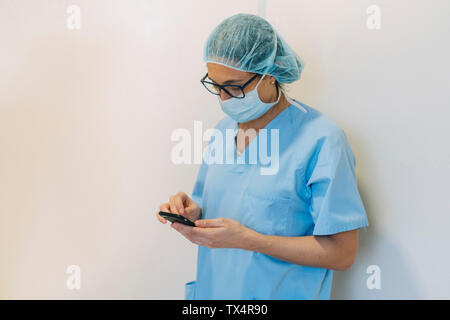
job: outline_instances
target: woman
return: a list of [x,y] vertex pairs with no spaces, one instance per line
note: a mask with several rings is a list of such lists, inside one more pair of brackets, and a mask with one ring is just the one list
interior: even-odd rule
[[[355,175],[355,157],[347,141],[344,131],[328,118],[316,110],[285,95],[282,85],[298,80],[304,63],[267,21],[257,16],[246,14],[239,14],[226,19],[214,29],[205,46],[204,57],[209,72],[201,81],[211,93],[217,94],[220,105],[227,115],[215,128],[223,133],[231,129],[237,132],[236,142],[224,145],[224,152],[231,152],[236,159],[243,160],[250,145],[254,147],[263,129],[270,131],[277,129],[278,169],[274,174],[261,174],[262,161],[251,165],[244,161],[233,163],[202,163],[191,197],[182,192],[171,196],[169,202],[162,204],[160,210],[180,214],[195,222],[195,228],[174,222],[171,226],[192,242],[198,244],[197,279],[186,284],[185,299],[329,299],[333,270],[346,270],[353,264],[358,246],[358,229],[368,225],[366,213],[358,191]],[[254,131],[245,140],[246,132],[250,129]],[[207,149],[204,159],[213,156]],[[159,221],[166,223],[165,219],[157,214]]]

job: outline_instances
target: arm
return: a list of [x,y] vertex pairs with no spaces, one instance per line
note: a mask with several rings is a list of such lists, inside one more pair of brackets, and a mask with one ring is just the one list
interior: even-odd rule
[[358,229],[353,230],[330,235],[316,236],[290,237],[264,235],[242,225],[238,221],[226,218],[218,218],[214,219],[201,219],[195,221],[196,227],[191,227],[174,222],[171,226],[193,243],[211,248],[236,248],[263,253],[272,257],[292,263],[300,265],[337,270],[346,270],[352,265],[355,258],[358,244]]
[[318,236],[288,237],[265,235],[252,230],[248,229],[246,237],[248,241],[243,241],[242,249],[262,253],[291,263],[308,266],[338,270],[346,270],[351,267],[355,258],[358,245],[358,229],[330,235]]

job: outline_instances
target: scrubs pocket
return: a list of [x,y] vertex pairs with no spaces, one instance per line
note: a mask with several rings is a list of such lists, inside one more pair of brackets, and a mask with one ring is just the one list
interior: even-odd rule
[[185,300],[194,300],[195,294],[195,287],[196,281],[192,281],[185,284]]
[[286,234],[287,224],[291,200],[286,198],[271,197],[267,197],[250,193],[246,193],[243,198],[243,213],[242,211],[243,218],[241,221],[242,224],[260,233],[268,235],[282,235]]

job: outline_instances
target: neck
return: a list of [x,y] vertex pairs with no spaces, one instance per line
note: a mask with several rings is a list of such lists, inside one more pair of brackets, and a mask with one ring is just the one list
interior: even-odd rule
[[280,101],[275,105],[268,110],[264,115],[256,119],[243,123],[238,123],[238,128],[245,130],[250,129],[254,129],[257,131],[263,128],[271,121],[280,113],[290,105],[289,101],[286,98],[283,92],[282,92],[280,97]]

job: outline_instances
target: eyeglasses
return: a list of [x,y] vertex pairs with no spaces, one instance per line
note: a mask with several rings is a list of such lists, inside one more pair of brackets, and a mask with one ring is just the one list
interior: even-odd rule
[[207,90],[211,93],[215,95],[219,95],[221,94],[221,90],[223,90],[231,97],[238,98],[240,99],[245,97],[245,95],[244,88],[254,80],[260,74],[256,74],[251,78],[243,85],[236,85],[230,84],[224,85],[220,85],[213,82],[208,81],[204,80],[208,77],[208,73],[206,73],[206,74],[200,81]]

